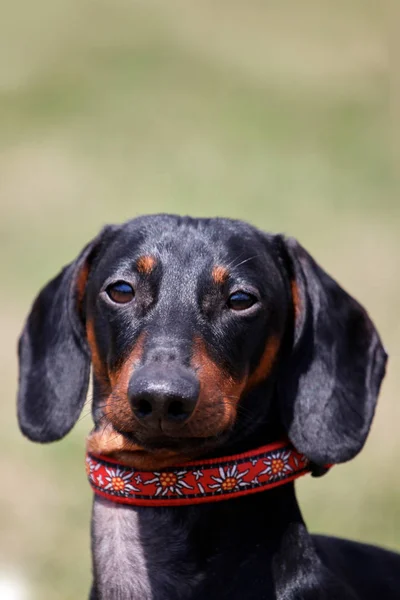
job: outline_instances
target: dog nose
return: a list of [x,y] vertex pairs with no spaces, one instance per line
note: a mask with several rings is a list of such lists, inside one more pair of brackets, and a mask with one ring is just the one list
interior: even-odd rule
[[134,374],[130,382],[128,391],[130,403],[134,414],[139,420],[148,425],[160,427],[163,423],[169,426],[180,425],[187,421],[193,412],[199,395],[199,382],[193,373],[187,368],[177,366],[171,367],[150,365],[139,368]]

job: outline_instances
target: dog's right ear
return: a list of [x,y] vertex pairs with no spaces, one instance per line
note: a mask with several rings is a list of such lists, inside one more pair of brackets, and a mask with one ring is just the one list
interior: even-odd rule
[[107,226],[96,238],[85,247],[77,259],[64,268],[61,273],[46,285],[39,294],[34,303],[19,341],[19,370],[18,419],[21,430],[31,440],[41,442],[49,442],[57,440],[65,436],[77,421],[85,401],[88,387],[90,368],[90,353],[85,334],[83,303],[87,279],[89,275],[91,265],[101,248],[116,229]]

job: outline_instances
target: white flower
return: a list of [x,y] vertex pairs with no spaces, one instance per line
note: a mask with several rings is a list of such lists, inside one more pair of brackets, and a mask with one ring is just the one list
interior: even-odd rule
[[124,473],[124,470],[117,467],[113,469],[106,467],[106,471],[108,475],[106,478],[107,485],[104,486],[103,490],[111,490],[116,493],[120,495],[127,495],[131,492],[137,492],[141,491],[136,488],[130,483],[132,476],[132,472]]
[[232,468],[227,467],[225,472],[222,466],[219,469],[220,477],[211,476],[216,483],[208,486],[210,489],[214,489],[221,492],[229,492],[236,491],[243,487],[245,487],[249,484],[241,480],[249,471],[249,469],[241,473],[238,470],[237,465],[230,467]]
[[184,479],[186,475],[187,471],[173,472],[154,472],[155,477],[152,479],[145,482],[145,485],[156,484],[156,491],[155,496],[159,495],[164,496],[170,492],[181,496],[183,495],[182,490],[184,488],[192,490],[193,488]]
[[298,457],[296,453],[295,451],[293,454],[293,460],[297,469],[298,466],[299,468],[300,462],[303,463],[304,466],[308,464],[309,461],[308,460],[305,456],[306,455],[301,455]]
[[203,478],[204,474],[201,469],[196,469],[198,470],[193,471],[193,474],[197,482],[202,476]]
[[86,462],[86,472],[88,476],[88,478],[94,482],[95,478],[94,473],[101,467],[100,463],[97,463],[93,461],[90,457],[91,456],[87,456],[85,460]]
[[285,452],[281,451],[272,452],[270,456],[265,460],[263,461],[266,466],[266,469],[259,473],[259,476],[266,474],[268,474],[271,480],[278,480],[282,478],[287,474],[293,471],[293,470],[289,463],[289,459],[291,454],[290,450]]

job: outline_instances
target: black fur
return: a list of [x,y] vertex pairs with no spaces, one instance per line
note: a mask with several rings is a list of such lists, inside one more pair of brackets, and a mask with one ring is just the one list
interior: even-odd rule
[[[106,228],[61,274],[44,288],[35,303],[20,341],[20,383],[18,416],[22,431],[34,441],[47,442],[63,437],[77,420],[87,391],[91,354],[84,330],[87,322],[93,323],[99,359],[106,373],[118,371],[141,340],[142,348],[133,365],[132,390],[140,389],[141,399],[158,393],[157,410],[171,400],[186,401],[184,388],[199,373],[192,363],[199,339],[203,342],[210,360],[231,380],[244,381],[256,373],[269,340],[279,340],[279,347],[265,377],[257,377],[255,385],[244,388],[234,422],[224,425],[218,388],[196,436],[190,435],[188,428],[203,410],[200,399],[186,425],[166,420],[162,430],[157,421],[131,417],[132,428],[117,428],[126,438],[140,445],[149,456],[161,449],[170,448],[186,457],[209,457],[247,450],[276,440],[287,434],[295,446],[315,464],[315,474],[323,472],[323,464],[347,461],[359,452],[367,438],[387,358],[377,333],[365,310],[325,273],[295,240],[263,233],[245,223],[223,219],[194,219],[162,215],[138,218],[118,227]],[[221,503],[181,508],[125,508],[95,498],[92,535],[95,576],[91,599],[190,600],[249,600],[374,599],[378,596],[388,600],[400,598],[400,560],[397,554],[337,539],[312,537],[305,528],[291,483],[274,490]],[[93,412],[96,428],[101,428],[110,416],[105,408],[108,396],[114,393],[107,375],[95,374]],[[127,280],[135,290],[134,302],[117,306],[108,299],[107,286],[114,280]],[[254,308],[243,314],[228,309],[226,301],[235,289],[246,289],[258,298]],[[144,275],[136,266],[140,256],[155,257],[154,268]],[[219,286],[211,278],[213,266],[224,266],[230,274]],[[78,294],[77,283],[83,268],[89,273],[82,297]],[[220,430],[206,436],[209,427],[221,423]],[[133,411],[139,398],[129,398]]]
[[294,239],[282,240],[289,264],[289,269],[297,284],[302,309],[295,327],[292,354],[284,368],[290,377],[282,377],[281,400],[282,417],[292,443],[311,460],[318,464],[343,462],[353,458],[362,448],[367,437],[373,416],[381,382],[384,376],[387,357],[377,333],[365,310],[319,267],[309,254]]
[[31,440],[41,442],[51,442],[64,437],[71,429],[78,419],[86,397],[89,382],[90,364],[90,354],[86,339],[82,312],[78,304],[76,281],[80,270],[84,265],[92,262],[95,251],[99,249],[101,241],[109,237],[111,228],[107,228],[94,240],[85,247],[77,259],[62,270],[60,274],[47,284],[36,298],[26,324],[19,341],[19,360],[20,368],[18,402],[18,419],[21,430]]

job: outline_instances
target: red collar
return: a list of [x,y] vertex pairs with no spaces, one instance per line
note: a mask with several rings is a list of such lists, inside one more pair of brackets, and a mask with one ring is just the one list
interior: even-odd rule
[[297,452],[289,442],[281,441],[241,454],[221,458],[190,462],[177,466],[165,468],[159,471],[138,471],[122,464],[108,457],[86,453],[86,468],[90,485],[95,493],[117,503],[145,506],[178,506],[218,501],[263,491],[285,484],[311,471],[310,464],[305,456]]

